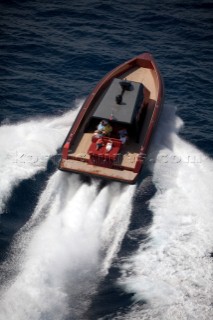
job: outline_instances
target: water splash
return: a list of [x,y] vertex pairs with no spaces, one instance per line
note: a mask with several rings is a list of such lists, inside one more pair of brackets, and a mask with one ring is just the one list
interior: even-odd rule
[[153,181],[157,189],[155,196],[150,200],[149,207],[154,215],[152,225],[147,234],[150,240],[146,243],[141,243],[139,250],[121,266],[123,274],[119,282],[127,291],[133,293],[136,304],[127,316],[128,319],[209,319],[213,317],[212,302],[213,287],[211,282],[212,276],[212,261],[210,255],[212,251],[213,235],[212,231],[213,223],[212,213],[213,209],[213,203],[211,193],[213,177],[213,161],[195,147],[182,139],[177,134],[178,129],[182,125],[181,120],[174,114],[174,108],[166,109],[157,136],[153,145],[153,149],[158,149],[153,168]]
[[0,214],[2,212],[8,199],[11,195],[13,189],[22,180],[31,178],[33,176],[38,172],[46,169],[47,163],[50,157],[56,154],[57,150],[61,145],[71,125],[74,120],[79,109],[83,102],[79,100],[76,104],[75,110],[70,111],[60,117],[56,117],[43,119],[34,119],[21,123],[10,125],[4,125],[0,127],[0,147],[1,151],[0,160],[0,179],[1,183],[0,188]]
[[[99,279],[107,274],[112,262],[120,247],[123,238],[128,228],[131,211],[131,201],[135,186],[123,186],[117,182],[107,185],[100,190],[99,182],[95,180],[90,185],[82,183],[78,175],[73,175],[57,171],[50,177],[46,187],[41,194],[38,202],[30,219],[22,228],[15,237],[10,252],[9,258],[1,265],[0,318],[22,320],[33,319],[63,319],[67,316],[81,317],[86,310],[96,289]],[[1,168],[1,190],[0,207],[3,209],[14,188],[21,180],[30,178],[39,171],[45,170],[49,159],[61,145],[67,132],[75,118],[82,101],[73,110],[58,118],[37,119],[9,126],[5,125],[0,128],[2,156],[0,160]]]
[[101,270],[102,274],[106,276],[113,260],[113,259],[117,254],[120,247],[122,241],[128,229],[130,221],[131,209],[131,204],[132,206],[131,200],[133,197],[135,190],[136,186],[131,186],[124,188],[119,185],[114,184],[114,188],[111,188],[110,193],[111,191],[111,196],[109,200],[109,210],[110,214],[106,218],[103,225],[103,230],[101,236],[102,244],[102,248],[105,252],[105,256],[103,261]]
[[[67,315],[79,318],[86,310],[96,289],[99,279],[107,273],[113,259],[119,249],[122,240],[128,227],[131,210],[131,199],[134,189],[133,185],[123,187],[118,183],[112,183],[99,191],[99,185],[97,181],[93,181],[91,185],[83,184],[77,176],[56,171],[49,180],[46,188],[41,195],[31,219],[21,231],[15,242],[13,252],[18,256],[3,264],[6,269],[9,263],[16,271],[16,277],[7,282],[1,291],[0,318],[12,319],[14,313],[17,320],[33,319],[64,319]],[[116,222],[119,228],[113,228]]]

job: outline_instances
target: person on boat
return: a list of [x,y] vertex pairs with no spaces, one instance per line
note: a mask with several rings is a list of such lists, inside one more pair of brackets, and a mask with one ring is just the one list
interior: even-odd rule
[[94,132],[101,131],[102,131],[103,135],[107,135],[106,136],[110,135],[112,131],[112,127],[107,120],[101,120],[101,121],[97,127],[97,130]]
[[128,137],[125,133],[124,135],[121,135],[120,138],[121,143],[124,144],[127,142]]
[[96,143],[96,150],[98,150],[102,147],[104,146],[104,142],[102,138],[102,137],[98,139]]
[[106,152],[110,152],[112,150],[113,144],[112,140],[109,140],[106,145],[105,150],[106,148]]
[[128,134],[127,129],[124,128],[118,131],[119,135],[119,136],[126,135]]
[[119,138],[122,144],[125,144],[127,141],[128,137],[128,133],[126,129],[122,129],[118,131],[119,135]]
[[106,125],[107,125],[107,121],[105,120],[101,120],[101,121],[97,127],[98,132],[99,131],[103,131],[104,130]]
[[96,130],[94,133],[93,137],[98,138],[102,138],[103,136],[103,132],[100,130]]
[[113,129],[109,122],[105,121],[107,122],[105,122],[106,124],[102,132],[103,132],[104,135],[109,136],[110,136],[111,133]]

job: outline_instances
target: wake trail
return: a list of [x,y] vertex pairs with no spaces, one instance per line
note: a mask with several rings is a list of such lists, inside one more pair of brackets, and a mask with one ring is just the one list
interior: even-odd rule
[[[157,157],[153,167],[153,181],[157,189],[156,193],[149,203],[149,209],[154,213],[153,222],[147,233],[148,241],[142,242],[136,253],[129,258],[121,266],[122,276],[119,280],[119,284],[128,292],[134,293],[134,301],[137,302],[130,312],[121,319],[209,319],[213,318],[212,301],[213,290],[212,283],[212,258],[211,258],[213,238],[212,230],[213,226],[213,203],[211,194],[213,177],[213,161],[196,148],[179,137],[177,133],[183,123],[175,114],[174,109],[170,107],[166,109],[156,138],[153,144],[153,149],[157,150]],[[140,302],[145,304],[141,306]],[[120,319],[119,315],[116,319]]]
[[38,172],[43,171],[46,169],[49,158],[57,153],[57,149],[61,146],[66,135],[71,125],[74,120],[83,101],[79,101],[76,105],[74,110],[68,112],[60,117],[55,117],[35,119],[29,120],[25,122],[9,125],[4,125],[0,127],[0,147],[1,151],[0,158],[0,214],[4,211],[8,198],[10,197],[14,187],[18,185],[20,181],[31,178]]
[[[57,171],[50,177],[46,187],[41,194],[38,202],[30,219],[15,236],[8,259],[1,265],[0,314],[0,319],[32,320],[48,318],[60,320],[67,316],[80,317],[86,310],[96,289],[99,280],[107,274],[113,260],[119,250],[123,238],[128,228],[131,211],[131,200],[135,190],[134,186],[124,187],[118,183],[112,183],[99,191],[99,183],[93,180],[91,186],[81,182],[78,176]],[[0,128],[0,145],[2,152],[0,157],[1,173],[0,208],[3,212],[15,186],[24,179],[29,179],[38,172],[46,169],[47,163],[51,156],[55,155],[76,116],[82,101],[76,105],[76,109],[56,118],[36,119],[12,125],[5,125]]]
[[[15,313],[16,320],[39,319],[64,319],[67,315],[81,318],[89,305],[92,296],[95,292],[99,281],[108,271],[114,257],[118,251],[121,243],[129,224],[131,209],[131,200],[135,187],[131,186],[122,187],[118,182],[105,186],[100,192],[98,182],[94,181],[89,185],[81,182],[77,175],[66,174],[58,171],[51,176],[46,188],[41,195],[31,219],[21,231],[15,242],[13,252],[16,257],[12,257],[4,266],[11,264],[13,268],[17,269],[16,276],[5,284],[1,290],[0,319],[12,319]],[[119,202],[123,211],[119,218],[120,211]],[[119,229],[115,228],[115,223]]]

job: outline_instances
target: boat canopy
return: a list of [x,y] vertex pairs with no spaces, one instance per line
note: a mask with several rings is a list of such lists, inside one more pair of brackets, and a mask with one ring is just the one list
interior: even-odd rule
[[113,120],[117,122],[120,122],[128,124],[133,124],[137,111],[140,107],[143,100],[143,86],[141,83],[114,78],[111,83],[93,115],[94,118],[109,119]]

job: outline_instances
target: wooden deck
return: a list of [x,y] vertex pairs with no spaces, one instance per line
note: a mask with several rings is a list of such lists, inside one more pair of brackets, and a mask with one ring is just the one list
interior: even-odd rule
[[143,84],[143,85],[150,93],[149,99],[155,100],[157,99],[158,89],[157,79],[156,78],[155,71],[153,70],[141,67],[139,68],[135,68],[132,70],[123,75],[122,79],[127,79],[127,80],[139,82]]
[[85,159],[89,159],[88,149],[91,143],[93,133],[88,133],[80,132],[80,133],[77,138],[74,145],[72,145],[68,155],[69,156]]
[[112,180],[122,181],[128,183],[134,183],[134,181],[138,174],[128,170],[119,170],[102,167],[100,167],[88,164],[88,163],[75,160],[72,159],[68,160],[62,159],[60,166],[60,169],[63,170],[79,173],[82,173],[90,175],[95,175],[95,176]]

